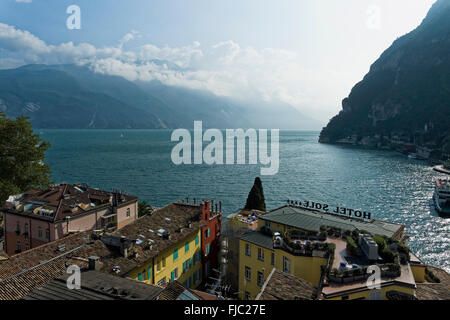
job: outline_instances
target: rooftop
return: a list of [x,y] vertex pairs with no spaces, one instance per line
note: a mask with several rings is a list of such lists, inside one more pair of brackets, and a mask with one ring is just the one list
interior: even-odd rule
[[[344,283],[340,284],[331,282],[323,286],[322,293],[326,298],[330,298],[335,296],[339,296],[343,294],[361,291],[367,290],[367,282],[365,278],[364,280],[356,282]],[[400,265],[401,274],[397,277],[393,278],[382,278],[380,285],[381,287],[394,284],[405,286],[413,288],[416,288],[414,277],[409,264],[404,265]]]
[[97,208],[109,205],[119,205],[133,201],[137,201],[137,197],[128,195],[118,192],[109,192],[91,188],[86,185],[77,184],[73,185],[69,184],[52,185],[48,190],[30,190],[22,194],[14,196],[10,196],[6,203],[7,212],[14,214],[28,216],[32,216],[37,219],[55,222],[63,220],[67,217],[72,217],[80,215]]
[[155,211],[150,215],[144,216],[127,225],[119,230],[115,231],[112,235],[129,238],[136,241],[136,245],[133,250],[139,255],[134,259],[138,265],[159,254],[197,232],[206,223],[201,221],[201,215],[202,211],[200,206],[177,203],[173,203]]
[[267,278],[259,294],[256,298],[256,300],[315,300],[317,291],[309,282],[289,274],[284,273],[274,268]]
[[420,300],[450,300],[450,274],[444,270],[436,267],[428,266],[427,268],[431,271],[440,279],[440,283],[434,283],[426,282],[417,284],[416,297]]
[[154,300],[163,290],[162,288],[133,280],[119,277],[96,271],[90,270],[81,273],[81,289],[73,290],[68,289],[66,281],[70,275],[67,274],[55,279],[36,289],[22,299],[29,300]]
[[265,248],[272,250],[274,248],[273,245],[273,241],[272,237],[262,233],[263,232],[252,231],[250,231],[242,235],[240,239],[254,244],[259,246]]
[[177,281],[173,281],[167,285],[158,297],[158,300],[203,300],[203,298],[198,295],[192,290],[188,289],[184,287]]
[[259,219],[295,227],[300,229],[320,232],[320,227],[324,225],[350,231],[357,230],[364,230],[372,234],[390,237],[394,237],[404,229],[404,225],[387,222],[380,220],[375,220],[367,221],[360,219],[345,217],[319,211],[287,205],[274,210],[258,218]]

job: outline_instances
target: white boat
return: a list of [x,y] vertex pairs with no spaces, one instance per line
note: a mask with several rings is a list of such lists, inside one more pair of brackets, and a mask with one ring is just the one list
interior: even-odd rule
[[433,196],[435,207],[439,214],[443,214],[446,215],[450,214],[450,180],[444,179],[439,179],[437,180],[436,180],[434,196]]
[[409,154],[408,157],[410,159],[418,159],[418,158],[417,154],[413,153],[411,154]]

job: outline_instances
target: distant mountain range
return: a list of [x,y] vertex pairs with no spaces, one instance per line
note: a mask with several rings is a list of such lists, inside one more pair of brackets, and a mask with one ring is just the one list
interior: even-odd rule
[[254,102],[243,103],[227,98],[217,96],[209,92],[165,85],[157,81],[147,82],[133,82],[121,77],[94,73],[87,67],[72,65],[28,65],[16,69],[0,70],[0,111],[11,117],[22,115],[29,117],[34,128],[80,128],[115,129],[138,128],[192,128],[194,120],[202,120],[204,127],[217,128],[269,128],[292,129],[320,129],[320,123],[302,114],[292,106],[282,103]]
[[363,144],[381,145],[393,138],[418,145],[426,145],[433,149],[442,149],[443,153],[450,153],[450,0],[438,0],[432,7],[420,26],[408,34],[396,40],[371,67],[369,73],[352,90],[350,94],[342,103],[343,110],[321,131],[320,141],[330,143],[338,142],[343,140]]

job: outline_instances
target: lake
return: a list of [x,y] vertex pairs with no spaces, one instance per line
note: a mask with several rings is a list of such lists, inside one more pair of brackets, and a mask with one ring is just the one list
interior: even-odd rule
[[[406,224],[406,233],[410,236],[408,243],[414,252],[425,262],[444,268],[450,272],[450,220],[439,217],[432,206],[433,184],[435,179],[443,175],[436,172],[424,161],[408,159],[405,155],[393,151],[364,149],[346,146],[318,144],[319,132],[291,131],[280,131],[280,165],[278,175],[261,177],[263,184],[267,208],[272,209],[284,205],[287,199],[313,201],[371,212],[373,218]],[[229,215],[244,206],[255,177],[260,175],[260,165],[174,165],[171,160],[171,152],[175,143],[170,141],[172,130],[38,130],[42,138],[52,144],[47,153],[46,162],[51,166],[53,182],[85,182],[94,187],[109,190],[116,188],[138,196],[155,206],[161,206],[187,197],[201,199],[222,200],[224,213]]]

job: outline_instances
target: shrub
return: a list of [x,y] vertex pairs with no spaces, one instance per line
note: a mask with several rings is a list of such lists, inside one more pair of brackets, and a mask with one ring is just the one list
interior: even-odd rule
[[440,283],[440,279],[430,270],[427,267],[425,270],[426,276],[428,276],[428,277],[431,281],[436,283]]
[[385,249],[381,252],[381,256],[385,263],[394,263],[397,257],[398,260],[398,255],[397,255],[391,250],[387,248],[383,248]]
[[354,239],[349,236],[347,236],[346,241],[347,239],[347,244],[346,248],[348,252],[349,253],[355,255],[357,251],[357,246],[354,240]]
[[386,243],[385,239],[379,236],[374,236],[373,239],[377,244],[378,246],[378,251],[380,256],[382,256],[382,252],[384,251],[386,247]]
[[444,168],[450,170],[450,159],[448,159],[444,164]]

